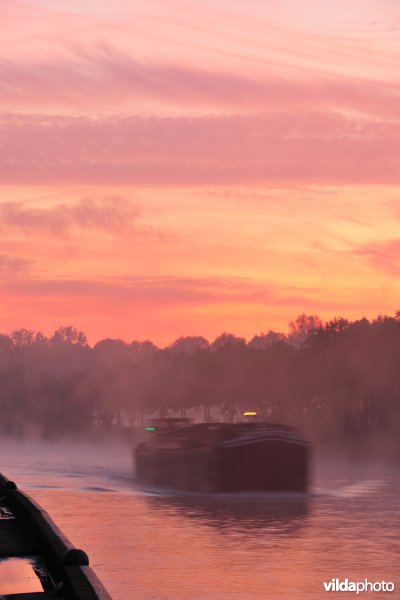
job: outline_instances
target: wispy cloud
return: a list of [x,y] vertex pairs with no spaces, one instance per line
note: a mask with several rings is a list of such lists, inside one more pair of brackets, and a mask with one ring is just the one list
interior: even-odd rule
[[9,282],[10,278],[12,280],[16,277],[23,276],[27,275],[30,271],[32,266],[32,261],[22,257],[0,254],[0,278],[1,282]]
[[353,249],[350,253],[366,258],[370,265],[379,272],[381,272],[397,278],[400,274],[400,239],[392,239],[378,242],[372,242]]
[[75,229],[82,229],[117,233],[128,232],[138,234],[137,218],[142,214],[140,208],[122,197],[106,197],[98,200],[87,198],[73,204],[54,204],[49,207],[33,207],[25,203],[8,202],[0,204],[0,230],[19,230],[27,233],[66,234]]
[[378,115],[384,118],[398,118],[400,87],[396,81],[387,82],[385,86],[377,85],[376,80],[352,76],[329,76],[317,72],[290,78],[279,73],[276,68],[266,68],[258,75],[194,66],[182,66],[172,62],[168,63],[142,62],[105,44],[93,49],[75,48],[66,56],[55,58],[44,58],[27,61],[7,59],[0,61],[0,91],[1,105],[32,109],[37,106],[42,112],[46,106],[53,111],[67,108],[86,113],[93,111],[95,101],[97,111],[119,108],[122,112],[128,109],[143,110],[146,102],[153,102],[146,111],[171,104],[179,107],[182,112],[208,107],[215,110],[225,107],[237,110],[274,110],[278,107],[295,110],[299,108],[318,109],[325,108],[356,111],[362,113]]
[[200,305],[231,302],[245,302],[252,303],[279,302],[286,305],[296,305],[303,300],[309,302],[316,290],[288,286],[284,288],[273,284],[244,278],[224,277],[186,277],[126,276],[101,280],[51,279],[28,277],[13,283],[7,289],[16,295],[20,295],[69,298],[74,297],[79,300],[95,298],[101,301],[112,299],[117,302],[156,306],[181,305],[189,304]]
[[269,115],[245,116],[241,115],[182,118],[135,117],[99,119],[65,117],[9,117],[0,121],[0,150],[4,158],[0,168],[0,176],[5,183],[50,183],[71,182],[160,184],[265,183],[273,182],[320,183],[400,183],[400,124],[358,120],[329,112],[300,110],[295,114],[284,111]]

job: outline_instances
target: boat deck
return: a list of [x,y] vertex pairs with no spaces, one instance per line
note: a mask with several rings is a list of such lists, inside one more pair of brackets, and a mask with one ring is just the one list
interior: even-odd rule
[[24,493],[17,489],[15,484],[0,474],[0,600],[43,600],[56,598],[60,600],[112,600],[90,567],[86,553],[74,547],[58,528],[47,513]]

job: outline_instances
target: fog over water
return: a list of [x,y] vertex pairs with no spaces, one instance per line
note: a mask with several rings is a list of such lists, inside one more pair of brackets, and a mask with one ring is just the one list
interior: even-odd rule
[[150,340],[145,342],[104,339],[90,346],[84,333],[70,326],[58,328],[51,337],[26,329],[17,330],[8,335],[0,335],[0,434],[21,439],[34,436],[44,440],[75,439],[91,440],[114,437],[132,439],[133,432],[143,432],[143,426],[150,416],[172,416],[191,417],[198,421],[239,421],[246,410],[256,411],[260,419],[299,427],[312,442],[348,456],[379,458],[397,464],[400,456],[399,403],[400,310],[393,316],[379,316],[371,322],[364,318],[351,322],[341,316],[324,323],[317,315],[300,314],[289,326],[289,333],[267,331],[247,341],[230,333],[223,333],[211,342],[200,336],[181,337],[165,348],[158,348]]
[[324,596],[323,583],[335,577],[355,580],[394,581],[399,595],[398,558],[400,550],[400,489],[398,471],[379,463],[351,463],[323,457],[317,448],[312,487],[309,494],[258,494],[214,495],[180,494],[139,488],[133,481],[130,446],[124,443],[54,443],[4,440],[0,442],[1,470],[45,508],[75,545],[87,550],[93,567],[115,600],[141,598],[149,600],[214,600],[278,598],[320,598]]

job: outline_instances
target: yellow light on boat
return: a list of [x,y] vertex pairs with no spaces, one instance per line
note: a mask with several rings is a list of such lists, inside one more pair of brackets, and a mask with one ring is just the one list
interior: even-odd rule
[[256,416],[257,414],[257,412],[251,411],[247,411],[243,413],[243,416]]

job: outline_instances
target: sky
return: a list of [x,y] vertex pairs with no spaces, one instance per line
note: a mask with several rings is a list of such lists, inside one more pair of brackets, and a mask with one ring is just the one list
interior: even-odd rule
[[225,330],[248,339],[269,329],[283,331],[299,313],[317,314],[323,319],[373,317],[399,311],[400,239],[400,8],[397,0],[304,0],[167,0],[106,0],[9,0],[0,4],[1,33],[0,56],[0,331],[7,332],[23,327],[50,334],[61,325],[71,325],[86,332],[91,343],[106,337],[169,343],[181,335],[202,335],[211,340]]

